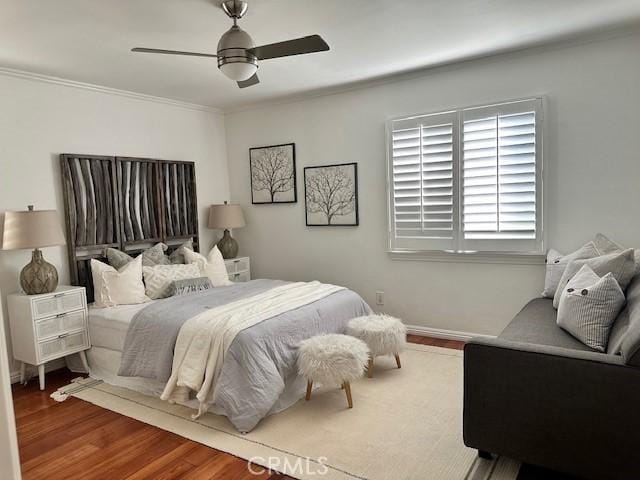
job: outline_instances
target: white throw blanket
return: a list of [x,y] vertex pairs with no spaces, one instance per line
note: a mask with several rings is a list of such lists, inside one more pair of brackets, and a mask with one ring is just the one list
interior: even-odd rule
[[216,382],[221,371],[225,354],[238,333],[265,320],[316,301],[345,288],[318,282],[299,282],[280,286],[259,294],[208,310],[188,320],[181,328],[175,345],[172,372],[162,395],[161,400],[174,401],[187,398],[190,391],[196,392],[196,397],[200,405],[197,417],[206,412],[213,401]]

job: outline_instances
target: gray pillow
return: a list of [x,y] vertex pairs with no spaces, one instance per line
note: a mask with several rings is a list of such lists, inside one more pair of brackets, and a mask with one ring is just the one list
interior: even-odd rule
[[541,295],[548,298],[553,298],[561,278],[568,264],[571,260],[593,258],[602,254],[597,248],[594,242],[592,240],[571,254],[563,255],[554,249],[550,249],[547,255],[546,264],[545,282],[544,289]]
[[170,254],[169,259],[172,264],[183,264],[187,263],[185,259],[184,252],[185,250],[189,250],[193,251],[193,239],[191,238],[182,244]]
[[562,292],[558,309],[557,324],[586,345],[600,352],[605,352],[613,323],[625,304],[625,295],[611,272],[600,278],[589,266],[584,265],[570,281]]
[[570,280],[584,265],[588,265],[596,274],[601,277],[611,272],[624,292],[635,272],[635,255],[633,249],[628,249],[621,252],[616,252],[589,259],[581,259],[570,261],[564,272],[560,281],[554,297],[553,304],[554,308],[558,308],[561,294]]
[[109,264],[116,269],[119,270],[133,260],[133,258],[124,252],[116,249],[110,248],[106,248],[106,256]]
[[[168,247],[163,243],[159,243],[147,249],[142,252],[142,266],[152,267],[158,265],[166,265],[171,264],[170,258],[164,254]],[[133,260],[133,258],[125,252],[111,248],[106,248],[106,254],[109,264],[118,270]]]
[[625,309],[617,319],[612,330],[611,345],[607,352],[614,354],[620,353],[625,363],[633,366],[640,367],[640,276],[635,276],[628,288],[627,293],[627,305]]
[[605,255],[611,253],[619,252],[624,250],[624,248],[618,244],[601,233],[597,233],[593,240],[593,242],[600,253],[600,255]]

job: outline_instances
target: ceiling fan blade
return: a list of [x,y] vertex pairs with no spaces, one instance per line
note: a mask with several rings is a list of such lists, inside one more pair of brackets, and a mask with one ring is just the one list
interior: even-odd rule
[[259,79],[256,72],[253,76],[246,80],[237,82],[239,88],[244,88],[249,87],[255,85],[259,83]]
[[327,43],[318,35],[312,35],[305,37],[256,47],[246,50],[254,55],[260,60],[284,57],[288,56],[312,53],[316,52],[327,51],[330,49]]
[[159,49],[145,48],[137,47],[130,50],[133,52],[164,54],[180,55],[189,56],[193,56],[206,57],[217,58],[217,55],[213,54],[202,53],[181,51]]

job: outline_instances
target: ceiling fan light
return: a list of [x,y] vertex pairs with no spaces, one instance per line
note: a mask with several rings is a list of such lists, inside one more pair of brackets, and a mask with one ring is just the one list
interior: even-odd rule
[[225,63],[219,67],[223,74],[232,80],[237,81],[243,81],[248,79],[252,77],[256,72],[258,67],[254,63],[246,62],[234,62],[232,63]]

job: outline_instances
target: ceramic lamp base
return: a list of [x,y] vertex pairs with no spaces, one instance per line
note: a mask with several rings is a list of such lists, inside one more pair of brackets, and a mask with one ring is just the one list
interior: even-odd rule
[[51,264],[47,262],[43,259],[42,253],[38,248],[33,251],[31,262],[24,267],[20,274],[20,283],[23,290],[27,295],[43,294],[53,292],[56,288],[58,284],[58,274],[56,268]]
[[217,246],[221,253],[224,259],[231,259],[237,257],[238,251],[238,244],[236,240],[232,238],[228,229],[225,229],[222,237],[217,244]]

